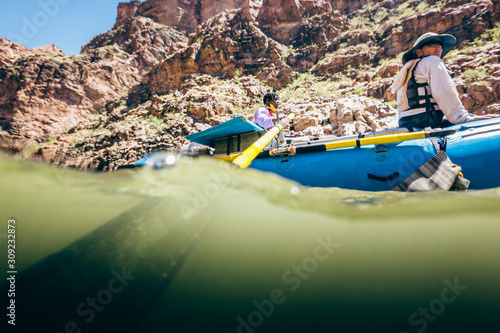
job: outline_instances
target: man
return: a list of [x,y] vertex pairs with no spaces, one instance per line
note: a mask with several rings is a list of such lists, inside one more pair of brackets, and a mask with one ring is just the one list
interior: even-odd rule
[[399,126],[408,128],[443,127],[475,120],[488,119],[498,115],[492,115],[476,116],[467,112],[461,102],[450,72],[445,66],[442,59],[456,44],[456,39],[451,35],[445,34],[439,35],[435,33],[428,32],[419,37],[412,48],[403,55],[403,67],[397,75],[392,87],[392,92],[397,94],[397,104],[399,115]]
[[277,118],[275,112],[275,111],[279,106],[279,97],[277,93],[273,91],[274,92],[269,92],[264,96],[263,101],[265,106],[258,108],[255,113],[254,118],[254,123],[266,130],[274,126]]

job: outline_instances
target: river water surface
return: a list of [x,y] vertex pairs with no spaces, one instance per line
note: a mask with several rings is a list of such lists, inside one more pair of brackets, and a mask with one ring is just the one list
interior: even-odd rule
[[[173,168],[161,170],[124,170],[112,173],[93,173],[63,169],[40,163],[14,161],[7,157],[0,157],[0,204],[3,229],[0,233],[3,266],[7,267],[7,223],[15,219],[16,325],[8,328],[20,332],[155,332],[172,330],[178,332],[492,332],[500,329],[500,188],[462,193],[432,192],[428,193],[367,192],[328,188],[306,188],[277,176],[252,170],[239,170],[209,159],[183,159]],[[3,285],[2,294],[7,295],[8,285]]]

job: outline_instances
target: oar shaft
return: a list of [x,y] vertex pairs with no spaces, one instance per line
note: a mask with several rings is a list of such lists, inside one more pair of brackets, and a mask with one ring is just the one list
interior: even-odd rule
[[325,144],[326,150],[342,148],[361,146],[375,144],[382,144],[395,143],[409,140],[420,139],[428,137],[428,134],[425,132],[411,132],[409,133],[404,133],[396,134],[385,136],[363,138],[359,138],[354,140],[350,140],[330,143]]
[[267,133],[260,138],[253,144],[249,147],[239,156],[234,159],[233,163],[241,168],[247,168],[253,160],[269,143],[293,118],[295,114],[291,113],[268,131]]
[[403,142],[403,141],[426,138],[430,137],[430,132],[422,131],[420,132],[416,132],[404,133],[382,136],[377,136],[365,138],[359,138],[341,141],[337,141],[323,144],[314,144],[294,147],[297,154],[319,152],[336,149],[345,148],[350,148],[363,146],[368,145],[385,144]]

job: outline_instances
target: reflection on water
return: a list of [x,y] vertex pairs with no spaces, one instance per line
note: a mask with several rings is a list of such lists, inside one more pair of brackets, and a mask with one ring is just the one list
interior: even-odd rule
[[[305,188],[275,175],[234,168],[209,159],[181,160],[176,167],[162,170],[140,169],[98,174],[57,168],[39,163],[21,162],[2,157],[0,161],[1,220],[16,219],[16,256],[18,279],[19,326],[29,330],[61,332],[68,323],[84,332],[214,331],[218,332],[337,331],[399,331],[416,332],[422,330],[441,332],[445,329],[480,332],[498,328],[496,318],[500,303],[499,275],[500,189],[459,193],[429,193],[367,192],[329,188]],[[432,320],[419,313],[421,306],[430,308]],[[7,253],[5,238],[0,238],[2,253]],[[97,299],[96,310],[87,301],[88,297]]]

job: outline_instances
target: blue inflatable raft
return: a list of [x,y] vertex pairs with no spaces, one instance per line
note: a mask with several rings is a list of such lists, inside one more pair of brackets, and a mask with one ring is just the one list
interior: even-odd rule
[[[278,146],[277,140],[273,140],[251,163],[249,167],[266,172],[272,172],[306,186],[321,187],[335,187],[371,191],[390,190],[411,175],[440,151],[445,151],[452,162],[462,167],[464,176],[470,180],[470,189],[480,189],[500,187],[500,119],[490,119],[467,123],[430,131],[412,132],[402,129],[389,130],[344,137],[309,137],[287,138],[285,143]],[[259,127],[241,116],[220,125],[186,137],[193,143],[184,152],[202,154],[206,153],[227,161],[231,161],[266,132]],[[158,160],[166,166],[171,165],[155,153],[136,162],[136,166],[148,164],[158,166]]]

